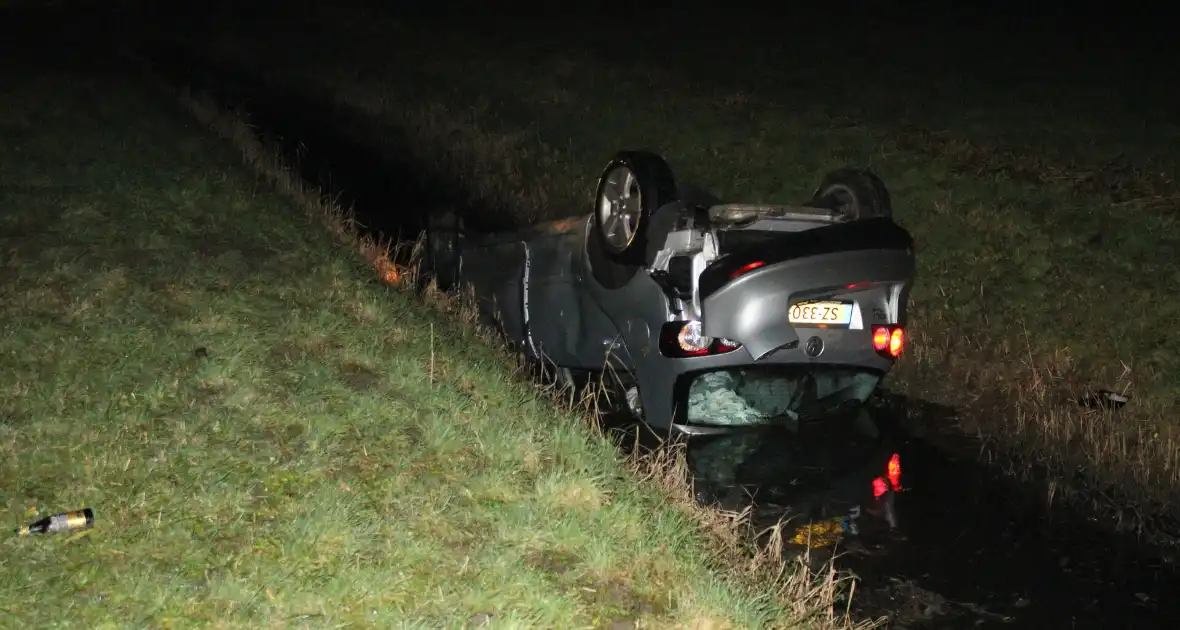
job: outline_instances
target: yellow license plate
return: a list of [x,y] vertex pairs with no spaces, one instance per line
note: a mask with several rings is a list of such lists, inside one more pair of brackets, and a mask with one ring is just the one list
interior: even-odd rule
[[791,306],[789,312],[789,322],[793,324],[817,326],[834,326],[841,327],[850,325],[852,317],[853,304],[843,302],[803,302]]

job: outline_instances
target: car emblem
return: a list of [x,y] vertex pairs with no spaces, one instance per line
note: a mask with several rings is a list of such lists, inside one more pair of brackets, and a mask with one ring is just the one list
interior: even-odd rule
[[804,350],[808,357],[815,358],[819,356],[824,351],[824,343],[818,336],[814,336],[807,340]]

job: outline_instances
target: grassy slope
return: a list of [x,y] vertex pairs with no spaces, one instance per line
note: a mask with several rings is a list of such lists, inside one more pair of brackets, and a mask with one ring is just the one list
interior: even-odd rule
[[651,627],[755,627],[787,616],[761,593],[726,580],[693,520],[648,484],[636,484],[605,440],[589,440],[575,413],[556,413],[535,390],[513,377],[502,357],[468,327],[439,316],[407,294],[382,288],[359,257],[343,254],[322,229],[242,167],[227,144],[166,112],[168,103],[119,78],[61,74],[35,80],[6,68],[17,89],[0,105],[0,252],[0,375],[0,503],[11,527],[47,512],[92,506],[98,525],[84,536],[0,541],[0,625],[10,628],[55,619],[85,626],[349,627],[462,627],[473,614],[495,613],[494,627],[589,627],[642,618]]
[[[825,66],[807,46],[760,49],[757,37],[713,47],[684,36],[659,56],[599,44],[626,34],[575,28],[548,34],[490,24],[483,32],[408,25],[376,14],[343,11],[329,14],[267,15],[270,35],[227,30],[213,48],[236,64],[261,67],[270,80],[304,89],[369,118],[355,136],[403,146],[408,136],[423,160],[465,184],[475,202],[503,210],[500,219],[519,221],[583,211],[601,163],[618,147],[651,146],[668,156],[675,171],[722,194],[742,199],[791,200],[804,199],[824,171],[850,163],[872,165],[891,187],[899,220],[914,232],[920,244],[920,280],[913,298],[912,350],[896,374],[910,391],[962,407],[963,427],[1046,464],[1065,480],[1080,472],[1088,485],[1113,486],[1146,514],[1172,510],[1180,483],[1175,417],[1180,363],[1180,304],[1164,299],[1180,280],[1175,260],[1180,234],[1175,213],[1176,128],[1157,113],[1096,89],[1071,89],[1071,78],[1038,83],[1036,71],[1050,77],[1054,60],[1042,60],[1024,81],[1003,75],[1022,60],[1010,54],[989,79],[948,81],[944,60],[910,73],[862,72],[906,65],[904,54],[888,56],[865,47]],[[1136,402],[1115,417],[1085,414],[1070,401],[1090,385],[1130,389]],[[860,62],[862,78],[841,93],[823,75],[855,76]],[[580,51],[567,43],[571,37],[592,41]]]

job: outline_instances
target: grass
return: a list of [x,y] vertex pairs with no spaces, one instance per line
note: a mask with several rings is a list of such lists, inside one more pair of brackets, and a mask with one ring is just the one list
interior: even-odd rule
[[[1176,127],[1161,114],[1167,101],[1153,93],[1161,112],[1103,93],[1100,75],[1089,84],[1055,71],[1067,67],[1018,47],[988,61],[992,74],[975,80],[952,77],[958,63],[933,64],[920,46],[875,58],[871,45],[886,41],[884,34],[869,36],[851,53],[821,58],[807,47],[751,36],[708,46],[686,33],[671,37],[613,30],[602,34],[574,19],[567,28],[534,21],[513,31],[505,24],[451,26],[444,22],[407,23],[371,9],[305,9],[269,12],[237,24],[227,14],[217,16],[217,34],[194,44],[201,52],[253,74],[258,82],[326,100],[352,120],[341,132],[386,147],[414,147],[419,165],[456,183],[490,226],[585,213],[599,168],[618,147],[654,147],[669,158],[675,172],[728,198],[787,201],[805,199],[824,172],[849,164],[869,165],[891,188],[898,219],[919,242],[919,278],[911,301],[911,348],[894,375],[903,391],[959,408],[958,427],[1019,461],[1016,472],[1047,474],[1049,494],[1122,514],[1118,522],[1151,529],[1157,516],[1180,516],[1180,441],[1175,413],[1180,396],[1180,305],[1167,298],[1180,280],[1175,256],[1179,245]],[[1130,393],[1133,403],[1119,412],[1089,411],[1073,401],[1100,386]],[[1018,68],[1031,69],[1024,80],[1004,75]],[[832,82],[830,76],[859,77],[853,84]],[[926,59],[921,71],[901,73]]]
[[[302,187],[241,123],[202,99],[188,97],[194,120],[159,93],[115,73],[20,70],[5,73],[16,87],[0,105],[0,191],[0,322],[0,506],[12,528],[43,514],[90,506],[97,526],[78,535],[0,541],[0,626],[51,624],[94,627],[458,627],[487,622],[489,627],[624,628],[844,627],[832,608],[837,587],[832,574],[816,581],[733,556],[724,518],[692,511],[672,469],[622,461],[608,440],[588,431],[578,408],[560,408],[513,370],[504,353],[455,313],[457,301],[436,295],[434,306],[377,280],[392,273],[373,242],[359,242],[317,191]],[[206,128],[208,124],[235,142],[238,150]]]

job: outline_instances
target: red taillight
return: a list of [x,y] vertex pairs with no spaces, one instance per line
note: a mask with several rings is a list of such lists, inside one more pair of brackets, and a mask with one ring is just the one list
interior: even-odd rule
[[665,357],[681,358],[722,354],[741,348],[741,343],[729,339],[712,337],[704,335],[701,330],[701,321],[674,321],[665,323],[661,331],[660,340],[660,351]]
[[902,326],[874,326],[872,329],[872,341],[874,350],[883,355],[892,358],[897,358],[903,350],[904,344],[904,332]]
[[899,454],[894,453],[886,465],[886,473],[885,477],[875,477],[872,482],[873,498],[878,498],[886,494],[891,490],[896,492],[902,491],[901,482],[902,471],[900,458]]
[[901,486],[901,481],[902,469],[899,454],[894,453],[889,461],[887,465],[887,477],[893,490],[900,490]]
[[762,261],[756,261],[744,265],[731,273],[730,278],[734,279],[749,272],[764,266],[766,263]]
[[904,334],[903,329],[899,328],[892,329],[889,345],[889,354],[894,357],[899,356],[903,348]]

